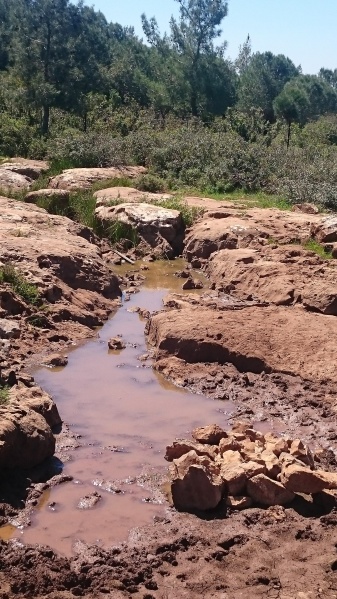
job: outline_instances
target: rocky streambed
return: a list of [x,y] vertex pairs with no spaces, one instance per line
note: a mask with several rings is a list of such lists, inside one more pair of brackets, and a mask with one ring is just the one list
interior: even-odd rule
[[[206,212],[184,235],[184,256],[187,262],[145,263],[118,271],[112,263],[111,248],[87,229],[63,217],[53,216],[34,206],[1,197],[0,238],[3,250],[2,270],[9,263],[39,293],[22,296],[10,278],[1,282],[1,374],[5,392],[1,409],[2,523],[9,519],[13,525],[3,529],[3,541],[0,546],[0,597],[138,597],[143,599],[184,597],[309,599],[337,597],[335,529],[337,519],[335,491],[336,461],[336,262],[337,224],[335,216],[318,214],[309,206],[298,207],[296,212],[255,209],[204,199],[188,198],[189,204],[202,206]],[[101,196],[96,207],[104,218],[139,219],[138,231],[152,261],[155,257],[157,240],[162,253],[181,247],[184,230],[169,221],[163,226],[164,215],[129,191],[125,208],[112,209]],[[106,176],[98,168],[89,173],[74,169],[51,181],[49,190],[65,192]],[[213,422],[227,431],[212,449],[202,448],[205,439],[172,442],[174,437],[188,438],[192,429]],[[199,499],[210,480],[216,488],[214,505],[186,504],[186,484],[196,472],[201,487],[196,494]],[[166,445],[173,481],[171,499],[164,456]],[[308,248],[317,246],[328,251],[329,261]],[[116,314],[98,334],[97,327],[118,310]],[[20,173],[6,166],[7,180]],[[268,501],[262,501],[261,488],[268,489]],[[33,370],[44,364],[52,369]],[[309,479],[316,487],[303,484]]]

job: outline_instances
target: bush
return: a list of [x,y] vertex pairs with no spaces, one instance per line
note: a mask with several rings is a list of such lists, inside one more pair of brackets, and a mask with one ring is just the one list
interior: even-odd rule
[[38,290],[36,286],[28,282],[24,275],[11,264],[5,264],[0,270],[0,282],[9,283],[12,287],[15,292],[20,296],[28,303],[33,305],[37,305],[40,300],[40,295]]
[[138,190],[146,192],[155,193],[160,193],[165,191],[165,182],[160,178],[156,176],[149,174],[145,174],[147,175],[142,175],[135,180],[135,186]]
[[28,157],[29,149],[34,137],[35,132],[34,128],[30,127],[24,119],[15,119],[4,113],[0,113],[0,155],[12,157],[15,156],[19,156]]

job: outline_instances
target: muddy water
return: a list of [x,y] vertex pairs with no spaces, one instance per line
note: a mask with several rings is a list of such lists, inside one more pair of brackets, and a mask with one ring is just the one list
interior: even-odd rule
[[[6,529],[8,536],[14,536],[25,542],[47,544],[64,555],[71,555],[78,540],[108,547],[126,539],[131,529],[151,521],[152,517],[163,515],[168,506],[159,489],[168,468],[164,458],[165,446],[175,438],[189,436],[193,427],[215,421],[224,426],[233,407],[229,402],[215,401],[180,390],[169,383],[152,370],[150,361],[143,362],[138,359],[146,350],[144,335],[144,322],[137,313],[129,310],[136,306],[152,310],[160,309],[167,291],[181,291],[182,280],[173,276],[173,272],[184,265],[177,262],[152,265],[140,293],[132,295],[130,301],[124,303],[118,312],[100,331],[98,337],[69,354],[69,366],[57,372],[43,368],[35,376],[38,383],[54,397],[62,417],[80,437],[82,446],[70,454],[70,460],[64,464],[64,473],[72,475],[74,480],[52,489],[33,515],[31,526],[22,531]],[[102,497],[93,509],[79,509],[80,498],[97,491]],[[107,346],[108,339],[122,334],[127,346],[122,352],[110,352]]]

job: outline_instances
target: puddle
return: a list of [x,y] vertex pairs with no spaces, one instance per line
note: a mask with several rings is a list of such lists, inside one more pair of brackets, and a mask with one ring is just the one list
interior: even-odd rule
[[[17,538],[26,543],[45,543],[63,555],[71,555],[75,541],[95,543],[108,547],[127,539],[130,529],[151,522],[154,516],[164,514],[167,504],[158,490],[162,484],[167,468],[164,458],[165,448],[174,438],[189,436],[194,427],[213,422],[225,426],[233,405],[228,402],[216,401],[178,389],[152,370],[149,363],[139,361],[138,357],[146,352],[144,333],[145,321],[129,309],[136,306],[152,310],[161,309],[163,297],[170,291],[181,291],[183,280],[173,276],[174,271],[183,269],[184,263],[178,260],[171,263],[152,263],[144,274],[147,278],[140,292],[133,295],[105,325],[100,331],[98,339],[92,340],[70,353],[68,366],[61,370],[40,369],[35,375],[37,383],[54,397],[62,417],[81,438],[84,446],[72,452],[70,461],[64,464],[64,473],[74,476],[74,481],[53,488],[32,516],[32,525],[22,531],[5,526],[2,538]],[[83,510],[76,508],[81,498],[96,491],[103,497],[93,509]],[[109,352],[107,345],[109,339],[120,334],[128,346],[122,352]]]

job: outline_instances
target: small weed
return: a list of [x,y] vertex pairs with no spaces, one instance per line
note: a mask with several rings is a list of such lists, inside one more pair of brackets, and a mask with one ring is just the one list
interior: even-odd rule
[[174,196],[174,197],[166,199],[162,199],[154,202],[154,205],[169,209],[177,210],[181,213],[184,223],[186,227],[190,227],[204,212],[203,208],[193,206],[189,206],[186,201],[178,196]]
[[118,243],[123,240],[128,240],[132,243],[133,247],[137,246],[139,242],[139,237],[137,231],[132,227],[120,221],[116,220],[109,225],[105,230],[106,235],[112,244]]
[[36,286],[28,282],[23,274],[18,271],[14,266],[10,264],[5,264],[0,270],[0,282],[9,283],[12,287],[14,291],[28,303],[33,305],[37,305],[40,300],[40,295],[38,290]]
[[10,397],[9,399],[9,395],[10,387],[6,385],[1,387],[0,388],[0,406],[3,406],[8,404]]
[[93,184],[91,189],[92,191],[93,192],[114,187],[134,187],[134,182],[131,178],[123,177],[119,178],[115,177],[115,178],[104,180],[98,181]]
[[314,252],[320,257],[324,259],[328,259],[329,260],[333,258],[332,253],[327,250],[323,245],[319,244],[316,240],[311,238],[304,243],[303,246],[306,250]]

